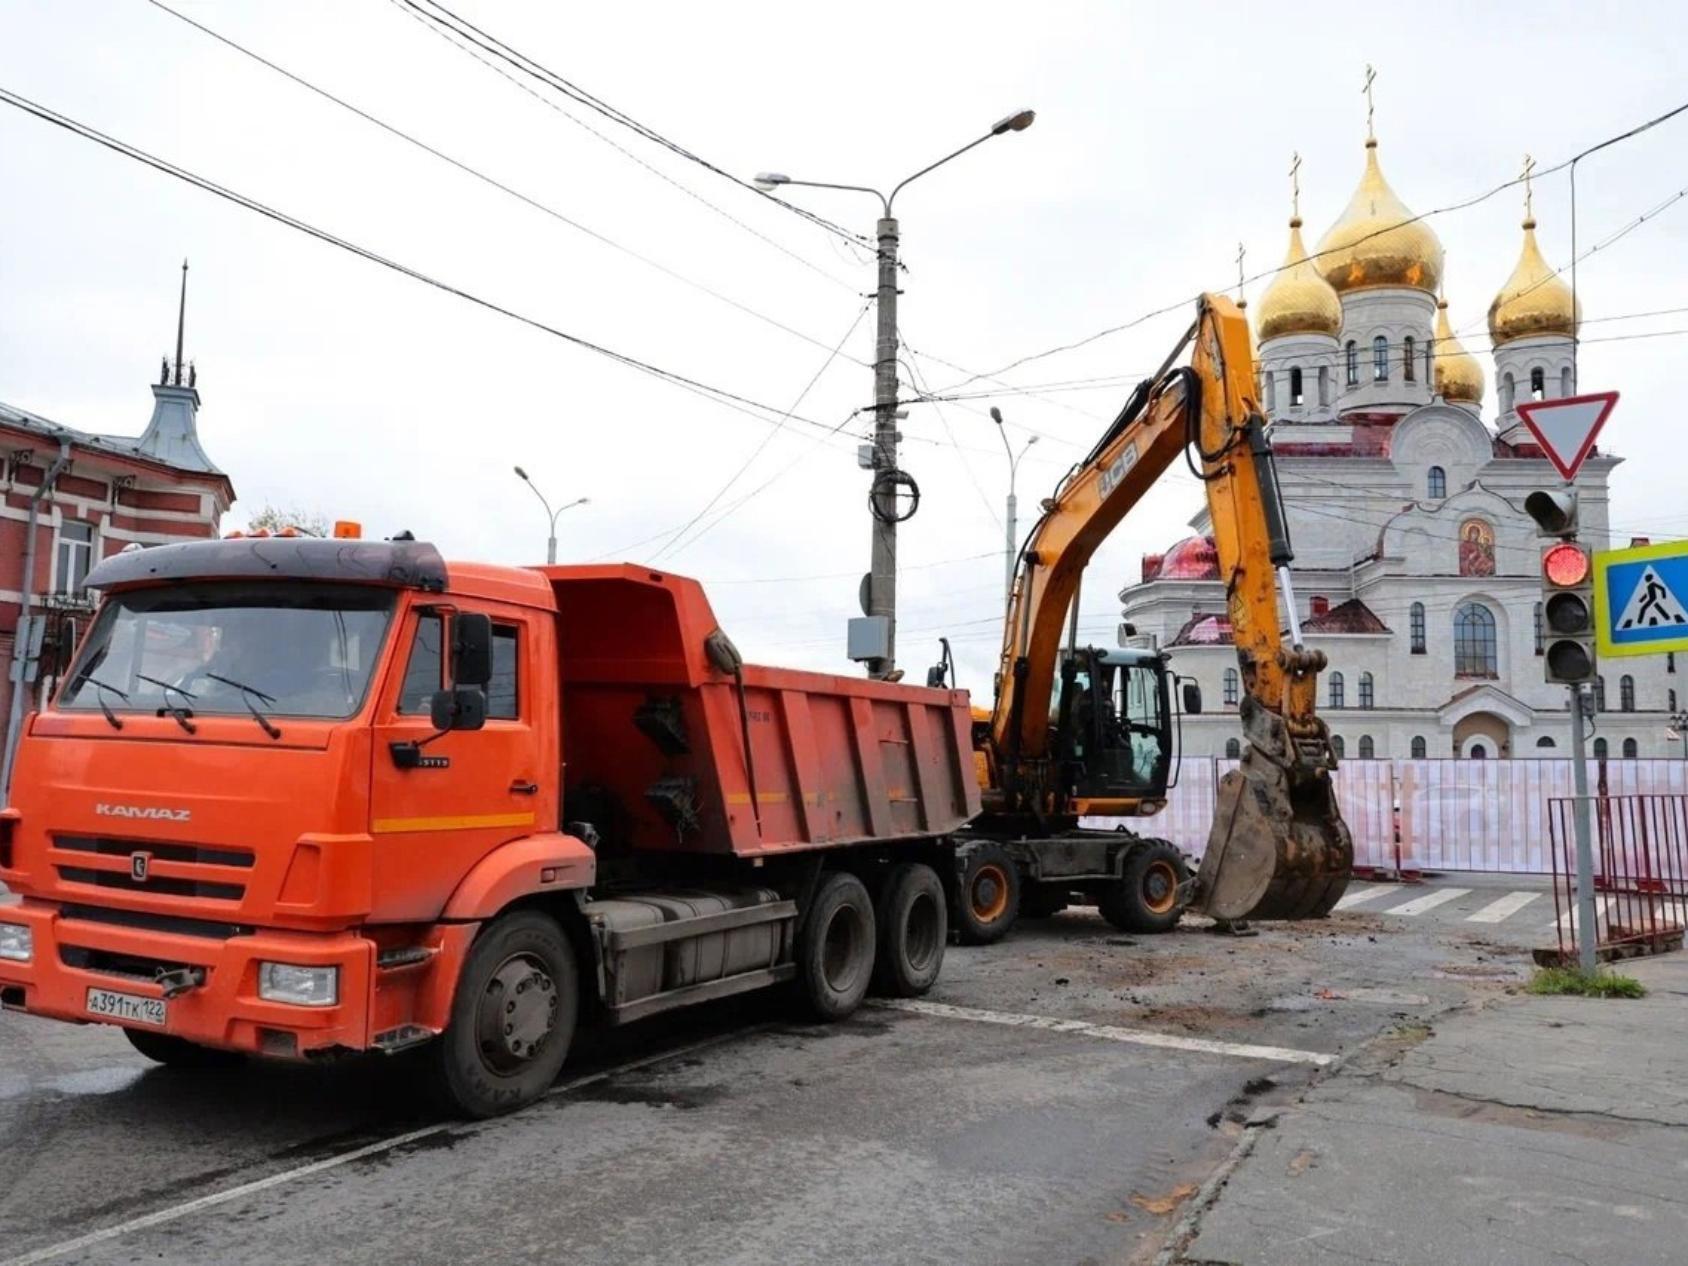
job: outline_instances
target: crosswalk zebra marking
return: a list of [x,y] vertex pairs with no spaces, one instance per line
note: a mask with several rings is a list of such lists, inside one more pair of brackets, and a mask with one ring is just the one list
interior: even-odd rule
[[1337,902],[1334,909],[1339,911],[1351,908],[1373,900],[1397,889],[1387,885],[1377,885],[1368,888],[1352,889]]
[[1398,906],[1381,911],[1384,913],[1406,917],[1415,917],[1453,900],[1469,894],[1472,890],[1465,888],[1441,888]]
[[1469,916],[1466,921],[1481,923],[1498,923],[1515,914],[1542,895],[1538,892],[1528,891],[1515,891],[1501,897]]

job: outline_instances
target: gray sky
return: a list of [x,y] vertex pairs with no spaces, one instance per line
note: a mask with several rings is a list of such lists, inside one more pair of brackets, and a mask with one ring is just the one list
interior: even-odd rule
[[[1366,5],[682,4],[569,5],[451,0],[449,6],[603,99],[728,170],[888,186],[1024,105],[1039,112],[1033,129],[991,141],[903,193],[904,335],[932,388],[1123,322],[1233,279],[1239,240],[1252,273],[1279,264],[1285,245],[1289,154],[1299,149],[1310,244],[1344,206],[1362,168],[1364,63],[1377,65],[1377,125],[1385,174],[1415,212],[1470,198],[1516,175],[1527,150],[1545,167],[1688,99],[1678,4]],[[0,123],[0,398],[78,427],[138,434],[160,356],[172,343],[179,262],[192,257],[187,350],[200,367],[202,441],[242,495],[234,518],[269,501],[360,520],[372,536],[408,527],[454,556],[537,562],[546,535],[540,506],[509,469],[523,463],[555,502],[590,495],[559,522],[563,560],[632,557],[706,579],[722,623],[752,659],[847,670],[842,635],[867,558],[866,476],[854,466],[859,418],[834,436],[793,420],[769,440],[770,426],[305,238],[6,107]],[[426,156],[140,0],[0,0],[0,85],[462,288],[618,350],[784,409],[797,399],[862,309],[872,262],[818,228],[540,88],[572,121],[428,31],[394,0],[171,0],[176,8],[586,226],[770,319],[743,312]],[[1677,391],[1688,338],[1593,339],[1688,328],[1688,313],[1605,321],[1688,304],[1688,198],[1581,264],[1582,387],[1624,392],[1605,439],[1621,455],[1612,516],[1618,535],[1688,536]],[[955,638],[964,682],[986,696],[998,629],[1005,459],[983,402],[911,409],[904,460],[926,497],[904,532],[900,660],[917,677],[946,630]],[[1597,242],[1688,184],[1688,115],[1579,167],[1579,247]],[[1451,316],[1494,383],[1482,318],[1518,256],[1522,193],[1431,220],[1445,247]],[[1018,443],[1038,433],[1019,477],[1023,504],[1035,505],[1120,405],[1125,387],[1001,399]],[[1120,585],[1183,531],[1200,493],[1183,473],[1156,488],[1099,557],[1087,581],[1083,630],[1111,642]],[[1189,321],[1187,308],[1011,373],[1034,385],[1149,371]],[[797,410],[830,428],[871,399],[871,312]],[[1538,183],[1535,209],[1549,262],[1569,261],[1568,187],[1562,174]],[[877,205],[863,196],[796,190],[793,201],[868,233]],[[710,530],[662,549],[766,440],[766,446],[699,525]]]

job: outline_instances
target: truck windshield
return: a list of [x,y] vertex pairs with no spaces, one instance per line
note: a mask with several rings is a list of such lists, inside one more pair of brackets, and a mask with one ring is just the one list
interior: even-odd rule
[[391,589],[335,584],[222,581],[193,583],[119,592],[108,597],[57,700],[61,709],[98,709],[101,699],[118,710],[136,712],[186,708],[197,714],[246,714],[255,703],[269,716],[348,718],[360,709],[397,600]]

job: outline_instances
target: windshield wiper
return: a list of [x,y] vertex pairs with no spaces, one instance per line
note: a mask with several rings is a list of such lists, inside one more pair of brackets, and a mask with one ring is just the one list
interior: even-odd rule
[[281,738],[281,732],[252,701],[254,697],[274,706],[275,698],[254,687],[222,675],[207,671],[205,676],[242,692],[243,700],[252,716],[271,739]]
[[[196,729],[191,720],[193,715],[192,710],[184,705],[170,705],[167,694],[158,711],[158,716],[169,715],[190,734],[195,733]],[[174,691],[190,701],[194,700],[196,696],[180,687],[160,679],[136,672],[135,676],[139,679],[159,687],[166,692]]]
[[97,679],[85,673],[80,680],[82,684],[94,686],[98,692],[96,696],[97,703],[105,718],[114,729],[122,730],[124,724],[105,701],[104,692],[108,691],[114,694],[127,704],[130,700],[128,694],[121,690]]

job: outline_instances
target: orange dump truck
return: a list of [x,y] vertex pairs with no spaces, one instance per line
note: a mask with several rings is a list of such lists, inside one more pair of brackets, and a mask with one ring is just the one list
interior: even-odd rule
[[242,1052],[287,1059],[422,1047],[437,1088],[464,1113],[487,1116],[539,1096],[561,1068],[578,1021],[625,1022],[671,1008],[787,981],[821,1018],[849,1015],[870,986],[907,996],[931,987],[946,945],[945,885],[954,883],[951,835],[979,810],[966,694],[742,664],[696,581],[630,566],[520,568],[448,563],[427,543],[267,538],[175,545],[119,553],[87,577],[104,601],[51,705],[31,718],[18,750],[11,803],[0,815],[0,878],[23,899],[0,909],[0,1003],[64,1021],[118,1023],[141,1053],[167,1063],[212,1063]]

